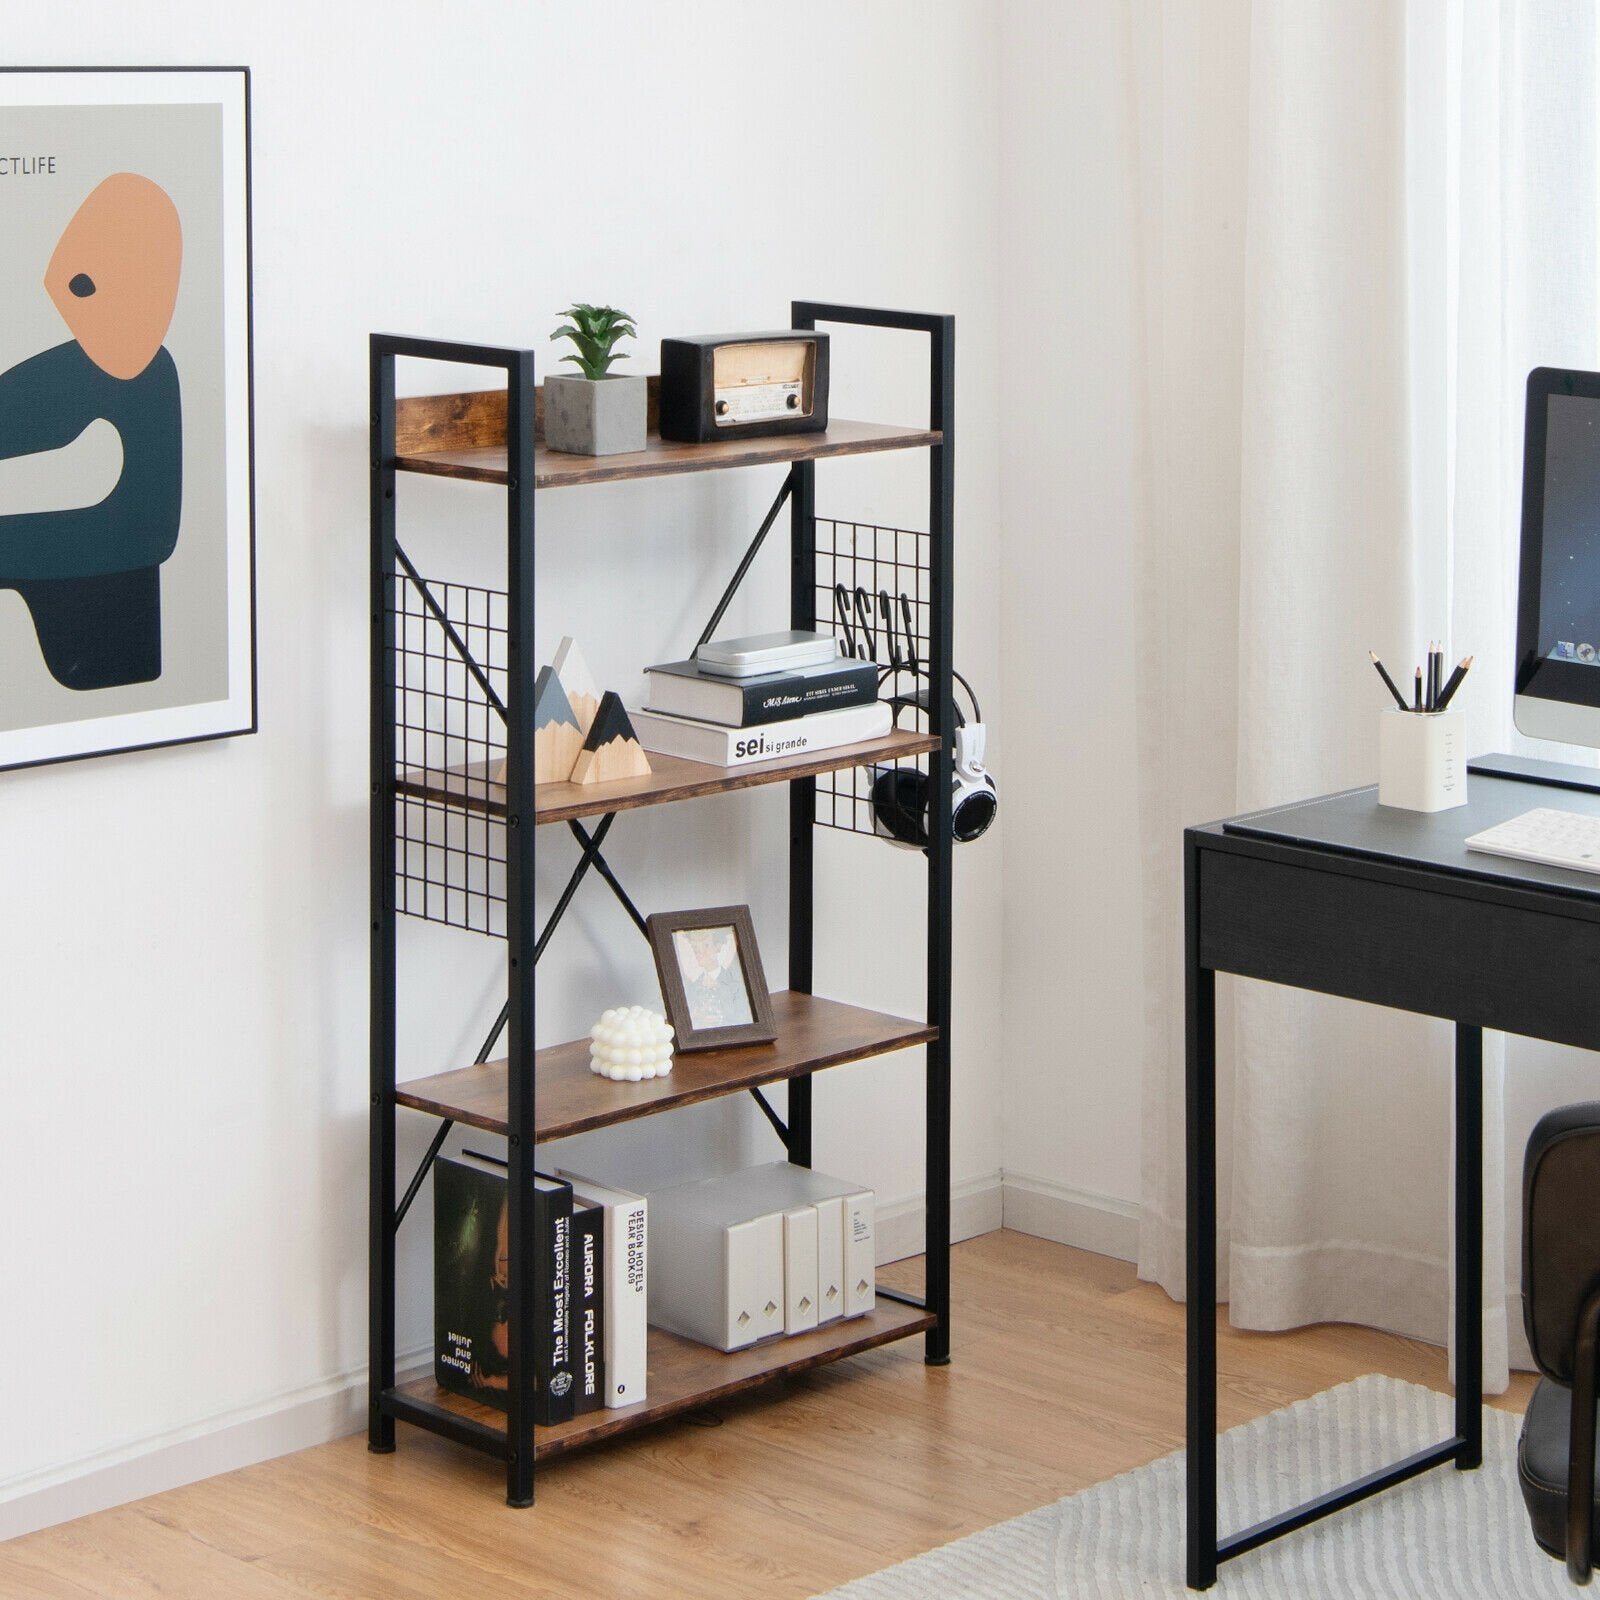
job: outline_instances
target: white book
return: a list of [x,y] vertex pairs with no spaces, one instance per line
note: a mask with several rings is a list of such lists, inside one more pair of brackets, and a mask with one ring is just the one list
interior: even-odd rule
[[603,1341],[607,1407],[625,1407],[645,1401],[647,1391],[648,1251],[649,1218],[647,1197],[602,1185],[571,1171],[559,1170],[558,1175],[573,1184],[574,1200],[603,1205]]
[[647,710],[629,710],[629,716],[643,749],[716,766],[733,767],[840,747],[883,737],[892,728],[893,714],[888,702],[874,702],[751,727],[735,727]]
[[708,1179],[651,1193],[650,1243],[652,1291],[649,1312],[651,1324],[727,1352],[784,1332],[784,1230],[782,1209],[768,1208],[750,1215],[748,1198],[725,1180]]
[[874,661],[838,657],[821,664],[741,678],[722,677],[708,671],[695,659],[651,665],[645,669],[647,710],[746,728],[877,701],[880,669]]
[[778,1202],[807,1201],[820,1209],[830,1201],[838,1206],[838,1300],[830,1299],[828,1265],[833,1262],[831,1241],[824,1247],[822,1227],[819,1222],[819,1320],[826,1322],[834,1315],[855,1316],[871,1311],[875,1302],[875,1202],[873,1192],[866,1187],[781,1160],[748,1170],[753,1184]]
[[783,1212],[784,1246],[784,1332],[790,1335],[815,1329],[819,1320],[818,1277],[818,1252],[819,1222],[817,1208],[809,1203],[791,1207]]

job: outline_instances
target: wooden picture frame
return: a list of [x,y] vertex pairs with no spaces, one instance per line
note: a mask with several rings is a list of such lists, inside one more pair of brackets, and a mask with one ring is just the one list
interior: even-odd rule
[[674,1048],[678,1053],[774,1041],[777,1030],[748,906],[738,905],[652,914],[646,921],[647,935],[654,956],[667,1017],[674,1030]]
[[249,71],[242,67],[6,69],[0,69],[0,227],[7,243],[0,261],[0,399],[8,419],[0,469],[0,769],[250,733],[256,730]]

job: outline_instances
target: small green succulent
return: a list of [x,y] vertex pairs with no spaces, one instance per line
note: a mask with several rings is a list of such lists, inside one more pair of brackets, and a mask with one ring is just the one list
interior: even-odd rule
[[571,338],[577,350],[560,359],[577,364],[585,377],[594,380],[604,377],[613,362],[628,357],[626,352],[614,352],[614,345],[624,336],[637,337],[637,330],[630,315],[615,308],[577,303],[560,314],[571,320],[553,332],[550,339]]

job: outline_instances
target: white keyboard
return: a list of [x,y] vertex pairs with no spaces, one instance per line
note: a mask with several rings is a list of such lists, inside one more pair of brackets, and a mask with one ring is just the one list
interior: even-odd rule
[[1464,844],[1471,850],[1593,873],[1600,873],[1600,815],[1568,812],[1549,808],[1537,808],[1466,838]]

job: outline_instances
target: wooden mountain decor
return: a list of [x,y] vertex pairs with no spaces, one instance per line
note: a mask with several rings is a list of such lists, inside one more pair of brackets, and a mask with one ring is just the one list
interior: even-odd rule
[[536,681],[533,712],[534,732],[534,784],[566,781],[572,775],[574,764],[584,747],[584,735],[558,675],[552,667],[542,667]]
[[586,739],[599,707],[601,696],[585,659],[576,641],[569,636],[563,638],[552,662],[552,668],[559,679],[582,735]]
[[622,701],[614,691],[606,691],[601,700],[588,736],[571,772],[571,781],[576,784],[613,781],[649,775],[652,769],[635,733]]

